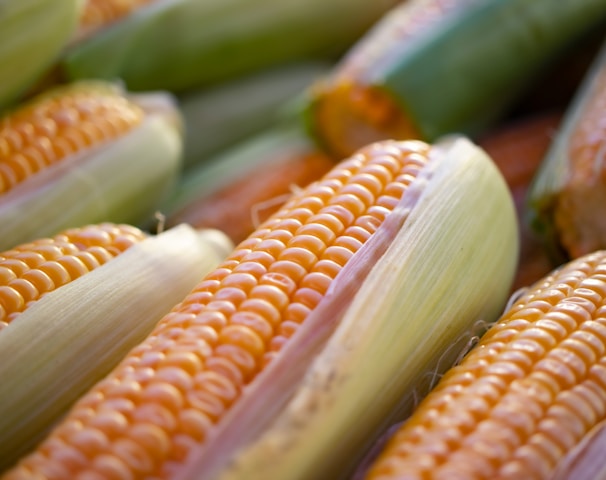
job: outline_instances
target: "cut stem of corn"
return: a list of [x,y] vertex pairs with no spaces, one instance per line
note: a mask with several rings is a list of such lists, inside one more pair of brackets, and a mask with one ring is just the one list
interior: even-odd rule
[[458,132],[475,135],[502,117],[541,71],[575,41],[606,17],[606,0],[562,0],[554,10],[552,0],[487,0],[414,0],[399,4],[353,47],[332,75],[311,90],[307,118],[311,131],[329,150],[339,155],[348,155],[362,144],[385,138],[434,140],[442,135]]
[[[6,272],[6,264],[12,264],[15,272],[26,269],[27,264],[42,260],[43,255],[51,256],[60,248],[69,248],[64,255],[23,272],[17,280],[13,280],[1,287],[0,304],[6,308],[7,288],[31,290],[45,280],[57,283],[92,262],[105,263],[31,302],[9,325],[0,331],[0,470],[7,468],[36,444],[59,417],[87,390],[104,376],[136,345],[143,340],[162,316],[191,289],[200,278],[216,266],[229,252],[231,244],[225,235],[215,230],[196,231],[185,224],[146,239],[132,227],[123,227],[116,234],[104,225],[58,235],[55,242],[43,241],[7,252],[1,271]],[[99,241],[111,234],[116,237],[111,243]],[[81,244],[85,242],[98,244],[84,251]],[[73,477],[59,470],[59,477],[65,479]],[[116,251],[133,244],[118,256]],[[65,237],[73,239],[71,246],[65,242]]]
[[605,322],[606,274],[606,251],[598,251],[570,262],[535,284],[503,315],[459,365],[449,370],[392,439],[365,478],[369,479],[433,479],[456,478],[479,479],[548,479],[567,453],[571,452],[595,426],[606,418],[606,326]]
[[63,229],[91,223],[108,222],[141,225],[150,220],[169,190],[174,187],[179,170],[182,142],[180,118],[172,97],[163,93],[140,94],[130,97],[117,86],[103,82],[81,82],[49,91],[5,116],[0,124],[0,221],[4,227],[0,248],[6,248],[41,237],[53,235]]
[[80,0],[3,0],[0,6],[0,80],[0,110],[17,101],[55,62],[75,31],[80,8]]
[[331,0],[288,0],[252,1],[248,0],[214,1],[184,0],[156,0],[140,8],[133,14],[68,49],[61,63],[68,79],[96,78],[109,79],[122,78],[130,90],[162,90],[180,91],[215,84],[279,64],[313,58],[331,58],[342,53],[398,0]]
[[603,164],[606,153],[606,125],[604,121],[604,110],[606,106],[606,41],[584,79],[563,120],[562,126],[544,160],[530,193],[529,205],[530,219],[535,229],[542,237],[555,258],[560,262],[586,254],[606,247],[606,224],[597,212],[601,212],[606,201],[606,169]]

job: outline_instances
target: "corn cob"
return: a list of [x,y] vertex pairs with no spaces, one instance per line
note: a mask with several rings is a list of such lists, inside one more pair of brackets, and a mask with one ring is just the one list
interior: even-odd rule
[[59,2],[55,0],[1,0],[0,5],[0,79],[0,110],[15,102],[52,66],[75,30],[80,9],[80,0],[63,0]]
[[161,93],[129,97],[117,86],[101,82],[82,82],[55,89],[39,96],[4,116],[0,124],[0,220],[4,228],[0,248],[6,248],[41,237],[53,235],[60,230],[82,224],[104,222],[142,224],[150,219],[169,189],[173,187],[180,167],[181,137],[177,110],[171,98]]
[[560,261],[581,256],[592,251],[606,247],[606,226],[597,212],[601,211],[606,200],[606,171],[603,166],[604,152],[606,145],[606,128],[602,120],[606,99],[606,44],[605,42],[567,111],[560,130],[545,158],[530,193],[529,207],[530,219],[536,231],[541,235],[555,258]]
[[252,2],[247,0],[225,2],[190,0],[156,0],[139,8],[136,12],[116,22],[109,28],[71,45],[60,62],[66,77],[72,80],[92,78],[111,79],[122,78],[129,90],[161,90],[181,91],[215,84],[266,68],[294,61],[313,58],[333,58],[342,52],[398,0],[332,0],[328,2],[319,0],[269,0]]
[[166,221],[168,226],[185,222],[198,228],[215,228],[225,232],[234,243],[242,242],[265,220],[281,206],[296,189],[303,188],[329,171],[337,163],[317,149],[298,127],[280,125],[231,148],[186,173],[166,209]]
[[606,252],[598,251],[572,261],[535,284],[503,315],[459,365],[450,370],[393,437],[365,478],[386,480],[392,478],[540,479],[549,478],[563,456],[574,448],[593,427],[606,416],[605,356],[606,336],[603,313],[606,290]]
[[555,10],[551,1],[501,0],[412,0],[396,6],[362,38],[355,44],[331,76],[314,86],[310,91],[306,118],[313,135],[330,151],[340,156],[349,154],[362,144],[385,138],[434,140],[442,135],[460,132],[475,136],[502,117],[541,71],[606,16],[606,0],[568,0],[560,2]]
[[228,82],[211,89],[204,88],[179,95],[179,107],[184,120],[185,130],[184,153],[184,168],[189,169],[206,161],[237,143],[249,137],[299,114],[295,109],[291,99],[300,96],[310,84],[328,71],[328,64],[308,61],[271,68]]
[[156,322],[195,285],[196,281],[219,263],[232,246],[224,234],[210,230],[197,232],[183,224],[153,237],[129,225],[100,224],[66,231],[52,238],[43,239],[20,246],[1,254],[0,312],[3,316],[0,325],[5,325],[0,334],[0,472],[37,443],[51,426],[81,394],[110,371],[121,358],[150,332]]
[[[210,459],[224,459],[232,453],[215,442],[223,427],[234,427],[233,416],[239,407],[251,413],[236,434],[240,440],[250,435],[259,425],[249,429],[250,420],[268,417],[259,407],[263,404],[270,413],[283,402],[311,359],[310,355],[324,344],[365,277],[372,283],[357,307],[406,303],[411,311],[391,312],[391,331],[379,330],[392,339],[410,312],[419,312],[431,304],[431,313],[419,320],[436,334],[402,331],[402,345],[382,350],[385,365],[401,364],[408,339],[436,351],[452,340],[439,333],[443,325],[431,321],[440,318],[456,336],[480,315],[496,318],[506,298],[515,263],[516,241],[514,208],[503,181],[490,161],[476,148],[463,140],[438,146],[415,142],[386,142],[368,146],[293,197],[229,255],[219,268],[204,278],[109,375],[84,396],[33,453],[25,457],[2,478],[82,478],[93,475],[127,478],[171,478],[180,474],[189,458],[204,457],[205,447],[223,452]],[[428,255],[436,251],[459,274],[481,265],[469,278],[475,288],[458,276],[438,275]],[[381,312],[363,312],[359,318],[371,320],[365,339],[373,336],[372,325],[381,324]],[[384,277],[396,265],[409,271],[409,277]],[[458,297],[458,301],[436,302],[433,298],[438,291]],[[426,364],[420,361],[407,370],[415,376]],[[386,254],[380,270],[371,275],[371,268]],[[288,385],[278,376],[286,374],[293,381]],[[445,228],[444,235],[435,235],[434,227]],[[260,393],[269,384],[269,397]],[[473,211],[473,220],[461,223]],[[379,304],[369,299],[379,294]],[[426,286],[432,291],[418,295]],[[230,441],[232,450],[239,443]]]

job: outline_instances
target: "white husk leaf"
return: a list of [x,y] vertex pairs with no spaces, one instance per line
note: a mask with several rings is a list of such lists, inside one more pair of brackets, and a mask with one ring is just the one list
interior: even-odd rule
[[[432,165],[435,169],[426,182],[422,194],[389,248],[364,281],[334,333],[309,368],[290,401],[261,436],[238,452],[227,452],[218,456],[206,455],[203,461],[193,462],[182,479],[259,480],[263,479],[304,480],[349,478],[356,462],[385,428],[410,413],[415,396],[422,396],[438,375],[456,361],[479,325],[495,321],[505,305],[517,262],[518,240],[514,206],[506,185],[490,159],[472,143],[461,138],[443,142],[434,149]],[[270,409],[273,399],[266,399],[265,405]],[[305,326],[296,335],[303,335]]]
[[112,369],[131,349],[145,338],[162,316],[186,296],[200,279],[220,262],[232,248],[230,240],[220,232],[213,230],[197,231],[183,224],[136,244],[104,265],[44,296],[21,314],[0,333],[0,453],[0,469],[33,446],[40,436],[77,398]]

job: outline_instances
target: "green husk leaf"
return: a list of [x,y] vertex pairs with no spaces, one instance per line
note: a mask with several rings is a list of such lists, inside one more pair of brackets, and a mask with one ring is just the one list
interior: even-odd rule
[[188,169],[201,163],[223,150],[248,137],[284,120],[286,105],[290,105],[290,101],[316,80],[328,71],[330,64],[318,62],[298,62],[264,70],[226,83],[211,89],[202,89],[189,92],[179,97],[179,106],[185,123],[184,168]]
[[0,0],[0,80],[0,110],[15,101],[55,62],[75,31],[81,4],[80,0]]
[[[477,135],[504,116],[538,76],[593,29],[606,19],[606,0],[560,0],[555,8],[552,0],[505,0],[469,1],[440,18],[440,9],[425,0],[413,0],[397,6],[351,49],[341,66],[335,70],[336,85],[345,88],[339,81],[341,72],[349,84],[383,98],[390,115],[376,125],[363,112],[358,118],[352,117],[356,109],[351,98],[339,99],[329,80],[311,98],[306,117],[315,136],[330,149],[336,149],[338,143],[355,143],[360,136],[364,143],[384,138],[387,130],[390,137],[408,135],[428,141],[453,133]],[[400,43],[384,41],[385,29],[406,31],[414,28],[415,16],[409,13],[417,9],[435,9],[437,18],[431,27],[404,37]],[[331,121],[323,118],[346,122],[342,139],[330,138]],[[394,128],[408,131],[393,132]]]
[[205,86],[285,62],[311,58],[331,58],[338,55],[374,23],[397,0],[339,0],[327,2],[322,0],[156,0],[88,39],[71,46],[61,62],[69,79],[87,78],[122,79],[130,90],[164,89],[178,91]]

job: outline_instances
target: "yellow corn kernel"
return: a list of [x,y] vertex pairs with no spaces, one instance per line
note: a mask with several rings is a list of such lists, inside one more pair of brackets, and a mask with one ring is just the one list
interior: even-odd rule
[[538,282],[523,295],[482,338],[480,342],[458,365],[449,371],[392,438],[368,473],[366,479],[438,479],[455,478],[478,479],[547,479],[552,474],[565,454],[575,448],[592,428],[606,417],[606,251],[598,251],[571,262]]
[[133,226],[106,223],[67,230],[51,238],[46,238],[18,246],[8,251],[0,253],[0,331],[23,311],[45,294],[80,277],[118,255],[135,243],[147,238],[147,234]]
[[50,166],[84,150],[122,136],[141,123],[144,117],[143,109],[126,98],[120,91],[109,84],[85,82],[54,90],[50,93],[39,97],[4,117],[0,124],[0,195],[9,191],[31,176]]
[[122,361],[113,372],[79,400],[72,410],[39,447],[4,476],[5,480],[41,476],[50,479],[102,476],[114,478],[168,478],[198,449],[203,447],[211,429],[228,413],[245,388],[281,350],[326,293],[336,275],[375,232],[428,161],[430,146],[421,142],[409,141],[371,145],[341,163],[325,176],[296,195],[249,237],[215,270],[204,278],[190,294],[159,322],[153,332]]

